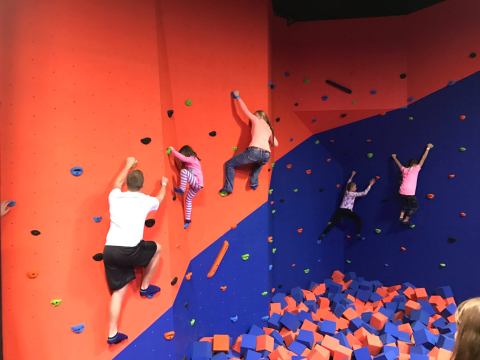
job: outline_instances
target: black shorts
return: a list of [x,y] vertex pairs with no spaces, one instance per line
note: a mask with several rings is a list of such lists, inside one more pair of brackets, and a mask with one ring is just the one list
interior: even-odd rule
[[418,203],[415,195],[410,196],[408,195],[400,195],[401,204],[401,208],[403,212],[404,211],[409,215],[413,215],[411,214],[415,213],[418,208]]
[[157,249],[157,244],[152,241],[146,241],[142,240],[137,246],[133,247],[111,246],[107,244],[104,248],[103,258],[107,281],[110,291],[115,291],[122,288],[135,278],[135,267],[146,267],[154,255]]

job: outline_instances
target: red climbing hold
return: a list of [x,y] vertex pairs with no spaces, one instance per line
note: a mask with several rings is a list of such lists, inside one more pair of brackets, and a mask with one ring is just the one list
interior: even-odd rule
[[294,166],[290,163],[286,165],[287,170],[288,169],[290,169]]
[[403,253],[404,252],[408,249],[406,247],[402,246],[401,245],[400,249]]
[[303,232],[303,228],[298,228],[297,231],[298,234],[301,234]]
[[426,198],[428,199],[432,199],[436,196],[432,193],[430,193],[426,195]]
[[378,176],[375,176],[376,181],[377,180],[380,180],[381,178],[381,177],[377,175]]
[[453,174],[449,174],[448,177],[449,179],[453,179],[457,176],[456,175],[452,173]]
[[465,217],[468,215],[464,212],[461,212],[459,213],[460,217]]
[[273,236],[268,236],[267,241],[270,243],[274,242],[273,241]]
[[312,170],[310,169],[308,169],[304,172],[308,175],[310,175],[312,172]]
[[463,115],[463,114],[459,116],[459,119],[462,121],[466,119],[466,115]]

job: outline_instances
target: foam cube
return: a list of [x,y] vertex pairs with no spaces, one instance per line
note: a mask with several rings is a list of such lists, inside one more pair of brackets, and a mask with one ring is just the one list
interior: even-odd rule
[[265,351],[272,352],[274,349],[274,345],[275,341],[273,337],[269,335],[261,335],[256,338],[256,346],[255,350],[258,352]]
[[330,351],[324,347],[320,345],[317,344],[312,350],[308,356],[308,360],[329,360],[330,358]]
[[216,352],[228,352],[230,348],[230,336],[228,335],[214,335],[213,340],[213,351]]
[[371,360],[372,357],[371,356],[368,348],[367,347],[363,347],[353,351],[353,353],[355,357],[356,360]]
[[256,336],[247,334],[243,334],[241,338],[240,349],[242,354],[245,355],[248,350],[255,350],[256,348]]
[[314,336],[312,331],[304,330],[300,330],[296,340],[300,343],[307,347],[311,349],[314,343]]
[[191,353],[191,360],[207,360],[211,358],[213,356],[212,351],[212,347],[211,343],[207,342],[195,342],[192,344]]
[[327,320],[324,320],[319,327],[319,329],[320,333],[325,334],[331,335],[335,334],[336,330],[336,326],[337,327],[335,322]]
[[280,324],[293,331],[296,331],[300,326],[300,322],[297,317],[294,314],[287,312],[280,318]]

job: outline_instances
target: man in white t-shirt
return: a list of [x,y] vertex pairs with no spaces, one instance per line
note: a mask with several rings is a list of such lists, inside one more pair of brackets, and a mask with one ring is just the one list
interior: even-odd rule
[[[140,296],[150,298],[160,291],[159,287],[149,283],[158,266],[161,246],[156,242],[143,240],[144,223],[149,212],[157,210],[165,196],[168,179],[164,176],[162,180],[162,186],[157,196],[153,197],[140,192],[143,186],[144,180],[143,173],[139,170],[133,170],[138,161],[133,157],[128,157],[124,168],[115,180],[114,189],[109,193],[110,226],[107,236],[103,257],[108,285],[112,295],[110,307],[110,318],[108,344],[116,344],[128,338],[125,334],[118,332],[118,319],[120,314],[122,302],[128,286],[129,282],[135,279],[135,267],[144,267],[140,292]],[[124,192],[120,191],[126,179],[128,191]]]

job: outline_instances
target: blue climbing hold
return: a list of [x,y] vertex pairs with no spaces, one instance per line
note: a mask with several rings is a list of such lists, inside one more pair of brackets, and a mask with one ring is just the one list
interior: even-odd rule
[[103,219],[102,216],[95,216],[94,215],[93,220],[95,223],[100,223],[102,220]]
[[74,333],[79,334],[83,332],[85,327],[85,325],[83,324],[76,324],[78,325],[71,326],[71,329]]
[[83,168],[78,166],[75,166],[70,169],[71,174],[76,177],[81,176],[83,173]]
[[235,323],[236,322],[238,321],[238,315],[236,315],[231,317],[230,316],[230,320]]
[[377,90],[373,89],[371,90],[370,91],[371,96],[372,95],[376,95],[377,94]]
[[329,97],[327,95],[323,95],[321,98],[322,101],[327,101]]
[[11,200],[7,203],[7,207],[14,207],[16,205],[16,201],[12,200]]

